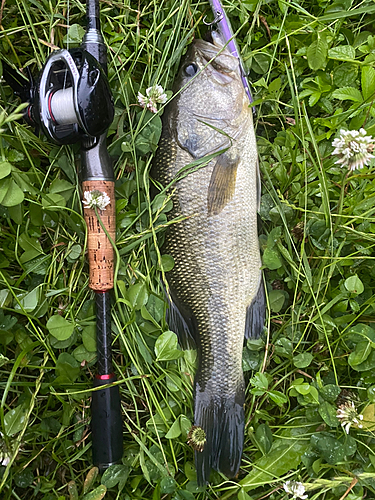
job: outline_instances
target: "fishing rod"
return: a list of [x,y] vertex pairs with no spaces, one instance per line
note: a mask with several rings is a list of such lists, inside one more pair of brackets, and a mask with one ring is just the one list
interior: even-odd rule
[[[96,210],[85,206],[85,218],[88,230],[88,243],[90,274],[89,287],[95,291],[96,301],[97,373],[94,384],[95,389],[116,382],[112,361],[112,350],[110,290],[114,287],[114,247],[116,225],[114,173],[111,160],[106,147],[106,132],[114,116],[114,108],[107,78],[107,51],[100,28],[100,15],[99,0],[87,0],[86,9],[87,27],[81,48],[99,62],[104,74],[102,80],[99,72],[95,68],[92,75],[89,71],[87,76],[96,82],[98,94],[87,107],[87,114],[91,117],[95,114],[99,124],[104,112],[107,117],[105,129],[100,135],[90,136],[81,141],[82,187],[85,194],[98,192],[108,195],[108,205],[100,211],[101,221],[99,222]],[[120,461],[123,453],[122,422],[119,386],[113,385],[92,392],[92,424],[91,422],[93,463],[103,470]]]
[[84,215],[87,226],[89,271],[89,287],[95,292],[96,304],[97,371],[92,394],[92,418],[91,422],[93,463],[102,471],[121,460],[123,451],[122,438],[122,423],[119,387],[112,384],[117,380],[113,370],[111,340],[111,292],[114,282],[115,198],[113,166],[106,145],[106,134],[114,116],[114,107],[107,77],[107,52],[100,26],[99,0],[86,0],[86,31],[80,48],[55,50],[48,58],[40,73],[39,84],[35,84],[30,74],[28,83],[6,64],[4,74],[6,80],[21,99],[29,103],[24,113],[26,121],[59,145],[80,143],[82,189],[84,193]]

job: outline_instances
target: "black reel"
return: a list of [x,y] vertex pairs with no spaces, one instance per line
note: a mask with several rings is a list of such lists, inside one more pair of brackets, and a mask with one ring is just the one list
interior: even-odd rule
[[16,72],[8,67],[4,73],[5,78],[9,84],[20,97],[30,103],[26,109],[24,116],[27,121],[35,127],[37,131],[41,127],[44,134],[58,144],[71,144],[88,138],[97,138],[105,132],[113,121],[114,113],[114,105],[106,75],[98,61],[88,52],[81,48],[68,50],[63,49],[53,52],[47,60],[40,74],[37,88],[29,77],[28,90],[26,83],[19,85],[20,77],[15,81]]

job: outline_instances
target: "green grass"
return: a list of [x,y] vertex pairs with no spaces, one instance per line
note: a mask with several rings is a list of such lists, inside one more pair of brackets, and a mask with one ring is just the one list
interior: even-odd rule
[[[87,286],[86,237],[78,178],[79,147],[58,147],[39,137],[19,119],[18,101],[4,83],[0,89],[0,198],[0,348],[1,425],[0,458],[11,462],[0,470],[1,499],[82,499],[90,490],[95,500],[107,489],[105,499],[162,499],[166,500],[292,498],[282,488],[286,480],[302,481],[310,498],[346,499],[375,498],[374,405],[375,400],[374,303],[375,189],[373,165],[349,174],[334,163],[332,141],[342,129],[364,129],[375,135],[374,5],[372,1],[224,1],[252,81],[257,112],[255,121],[263,185],[260,219],[260,237],[267,288],[268,311],[267,330],[262,340],[248,342],[243,352],[247,382],[245,450],[239,478],[231,482],[214,472],[207,490],[196,488],[192,449],[185,442],[192,420],[192,383],[195,367],[194,351],[176,352],[175,335],[168,333],[160,275],[170,267],[170,259],[162,254],[163,235],[169,223],[170,202],[165,194],[152,202],[149,174],[161,129],[160,118],[137,107],[137,93],[156,83],[170,91],[182,55],[192,38],[204,35],[203,17],[210,14],[207,2],[135,1],[101,1],[102,28],[109,47],[109,77],[117,112],[109,133],[109,149],[115,161],[117,184],[117,273],[112,312],[116,371],[121,394],[124,426],[124,463],[99,478],[91,469],[90,430],[90,390],[95,370],[95,355],[93,295]],[[29,66],[36,73],[54,46],[78,45],[81,38],[85,7],[80,2],[7,0],[3,5],[0,39],[2,58],[19,68]],[[366,421],[362,429],[352,426],[348,436],[336,417],[337,406],[353,400]],[[52,336],[46,322],[56,314],[65,319],[61,333]]]

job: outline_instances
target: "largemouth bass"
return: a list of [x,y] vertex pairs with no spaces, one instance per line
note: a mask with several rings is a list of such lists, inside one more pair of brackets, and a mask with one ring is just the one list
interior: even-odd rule
[[[258,163],[252,111],[241,80],[238,61],[222,44],[219,35],[213,32],[213,43],[196,39],[190,47],[180,69],[174,88],[177,95],[166,108],[163,117],[163,130],[154,167],[153,176],[164,185],[168,185],[180,172],[180,180],[175,183],[173,217],[181,217],[184,221],[172,225],[166,234],[165,249],[175,259],[175,266],[167,275],[171,299],[168,320],[170,328],[177,332],[184,346],[185,336],[192,336],[196,342],[199,358],[194,390],[195,406],[194,415],[195,425],[204,429],[205,441],[197,443],[195,455],[198,483],[202,485],[208,483],[211,467],[232,478],[238,473],[243,449],[245,387],[242,366],[242,354],[244,338],[257,338],[263,328],[265,307],[257,229],[257,212],[260,195]],[[179,171],[194,161],[195,165],[187,176]],[[196,160],[211,155],[205,166],[198,165]]]

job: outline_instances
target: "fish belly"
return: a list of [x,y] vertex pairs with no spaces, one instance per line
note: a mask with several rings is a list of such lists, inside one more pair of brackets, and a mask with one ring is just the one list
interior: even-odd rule
[[[237,171],[235,195],[218,215],[208,215],[207,206],[207,193],[215,161],[188,175],[177,184],[174,203],[176,216],[188,217],[183,222],[173,225],[166,238],[166,249],[175,259],[175,267],[168,275],[168,281],[180,300],[191,309],[197,321],[201,352],[201,369],[203,373],[199,376],[202,383],[216,383],[221,392],[233,393],[242,377],[242,351],[245,328],[246,310],[255,296],[258,289],[260,277],[260,258],[257,229],[257,156],[254,134],[250,132],[237,141],[240,159]],[[172,178],[182,167],[191,162],[191,156],[184,151],[178,151]],[[206,366],[211,366],[208,373]]]

